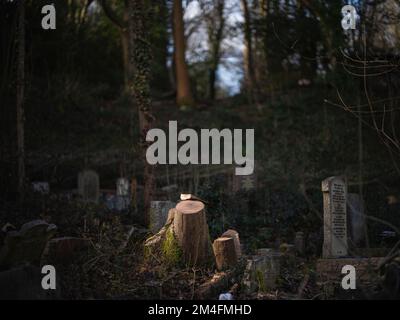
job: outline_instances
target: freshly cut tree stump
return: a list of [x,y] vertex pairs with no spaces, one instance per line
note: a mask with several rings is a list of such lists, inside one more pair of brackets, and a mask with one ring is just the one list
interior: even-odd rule
[[161,230],[155,235],[149,238],[145,242],[145,251],[148,257],[155,256],[162,256],[165,263],[176,265],[195,266],[204,266],[212,263],[212,252],[208,226],[206,220],[205,209],[204,205],[201,201],[187,200],[181,202],[173,209],[169,211],[167,222]]
[[173,230],[183,254],[184,262],[189,265],[200,265],[205,264],[210,260],[211,254],[211,246],[208,227],[206,219],[204,202],[193,200],[185,200],[177,204],[173,222]]
[[229,237],[233,238],[235,247],[236,254],[238,259],[241,257],[241,247],[240,243],[239,234],[238,232],[232,229],[229,229],[220,236],[223,237]]
[[213,244],[213,248],[216,261],[217,269],[220,270],[229,269],[230,267],[234,267],[237,263],[238,259],[235,247],[235,243],[233,237],[220,237],[215,240]]

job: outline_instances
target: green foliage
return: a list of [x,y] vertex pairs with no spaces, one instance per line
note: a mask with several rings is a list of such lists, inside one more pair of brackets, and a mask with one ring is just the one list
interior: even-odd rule
[[162,250],[164,261],[168,264],[166,265],[176,266],[180,265],[182,262],[182,251],[179,246],[174,234],[173,229],[171,227],[167,230],[165,239],[162,244]]

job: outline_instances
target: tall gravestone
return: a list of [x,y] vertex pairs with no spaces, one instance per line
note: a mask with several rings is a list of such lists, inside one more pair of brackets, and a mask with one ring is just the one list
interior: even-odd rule
[[78,174],[78,193],[82,196],[83,201],[88,202],[98,203],[100,194],[99,176],[95,171],[91,170],[84,170]]
[[130,185],[128,179],[124,178],[118,178],[116,184],[116,209],[120,211],[128,209],[130,202],[130,191],[129,193]]
[[347,209],[346,205],[347,199],[347,185],[346,178],[342,176],[333,176],[335,177],[330,177],[322,181],[323,202],[324,208],[324,219],[323,217],[324,229],[323,258],[333,258],[342,257],[347,255]]
[[353,243],[357,246],[361,245],[365,238],[365,225],[364,204],[363,200],[359,194],[353,193],[349,193],[347,196],[347,204],[350,226],[350,233]]

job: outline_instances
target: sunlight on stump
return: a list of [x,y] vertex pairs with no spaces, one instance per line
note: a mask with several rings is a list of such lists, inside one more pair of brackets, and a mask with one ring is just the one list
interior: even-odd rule
[[238,260],[235,247],[235,240],[231,237],[220,237],[215,240],[213,244],[213,249],[216,261],[217,268],[219,271],[223,270],[228,269],[235,266]]
[[199,265],[207,263],[211,255],[211,246],[209,238],[209,232],[206,220],[205,209],[204,205],[201,201],[185,200],[187,201],[182,201],[176,206],[176,210],[173,222],[173,230],[183,254],[184,262],[190,265]]
[[165,263],[169,265],[180,266],[202,266],[211,265],[212,261],[212,252],[208,226],[206,220],[205,208],[204,203],[199,201],[188,200],[180,202],[175,208],[169,210],[167,221],[162,229],[156,234],[145,241],[144,245],[147,258],[162,256]]

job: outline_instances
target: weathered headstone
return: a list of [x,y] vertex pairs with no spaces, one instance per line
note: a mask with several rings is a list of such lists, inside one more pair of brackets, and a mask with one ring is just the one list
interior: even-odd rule
[[50,187],[48,182],[32,182],[32,187],[34,192],[37,192],[43,194],[49,194],[50,190]]
[[295,249],[297,253],[301,255],[304,254],[305,248],[304,233],[300,231],[301,232],[296,232],[294,242]]
[[128,179],[124,178],[118,178],[116,184],[116,200],[115,209],[119,211],[124,210],[125,210],[129,207],[130,203],[130,194],[129,190],[130,186]]
[[85,170],[80,172],[78,176],[78,192],[81,196],[84,202],[89,202],[98,203],[100,195],[100,189],[99,176],[95,171],[91,170]]
[[74,262],[76,258],[86,250],[89,246],[90,242],[88,239],[73,237],[62,237],[52,239],[48,242],[47,249],[44,255],[47,263],[53,264],[56,263],[69,264]]
[[49,224],[42,220],[34,220],[23,225],[19,231],[9,231],[6,235],[3,247],[0,250],[0,267],[5,269],[27,263],[39,266],[42,255],[47,243],[54,235],[57,229],[56,225]]
[[333,258],[347,256],[347,211],[346,205],[347,199],[347,183],[345,177],[337,176],[335,177],[330,177],[322,181],[322,186],[324,210],[323,226],[324,230],[323,257],[326,258]]
[[151,201],[150,210],[150,224],[149,229],[150,227],[151,232],[156,233],[162,228],[167,220],[169,210],[173,208],[175,208],[175,203],[171,201]]
[[117,189],[116,193],[117,193],[118,196],[129,196],[129,183],[128,179],[124,178],[119,178],[116,183]]
[[248,259],[245,273],[243,283],[245,286],[247,293],[253,292],[257,289],[260,291],[265,291],[273,289],[276,287],[278,278],[280,273],[280,253],[275,250],[268,248],[257,249],[257,255],[253,256],[252,259]]
[[232,191],[235,193],[241,191],[249,191],[253,190],[257,188],[257,173],[259,169],[259,165],[258,161],[254,161],[254,170],[252,174],[248,175],[236,175],[235,173],[235,169],[233,169],[232,187]]
[[351,232],[350,233],[353,243],[357,246],[361,245],[365,238],[365,222],[364,207],[364,203],[362,199],[359,194],[349,193],[347,196],[347,205]]

